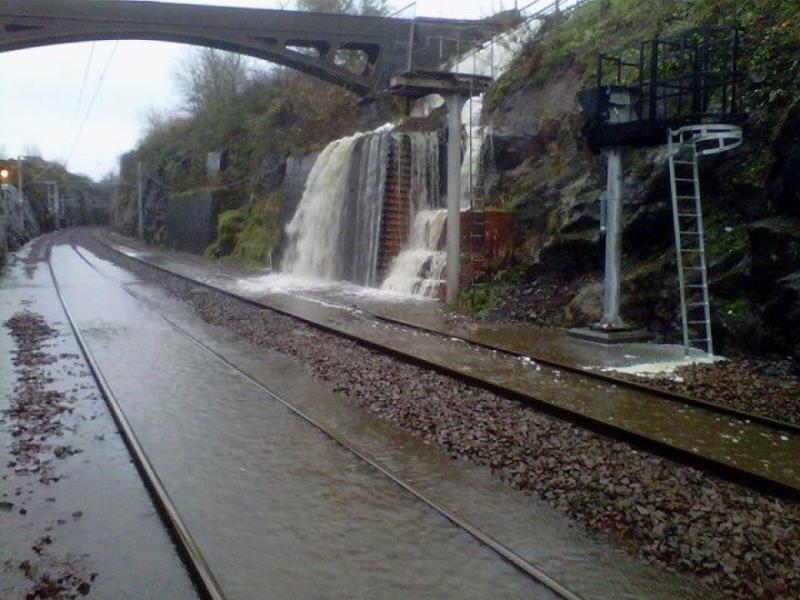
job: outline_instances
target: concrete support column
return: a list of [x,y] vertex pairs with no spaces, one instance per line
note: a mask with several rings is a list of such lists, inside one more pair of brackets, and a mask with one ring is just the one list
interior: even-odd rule
[[461,112],[464,102],[462,95],[458,94],[451,94],[446,98],[448,110],[447,186],[447,224],[446,247],[447,258],[446,281],[446,300],[449,304],[455,300],[460,287],[461,245],[460,217],[461,195],[461,181],[460,177],[461,163]]
[[620,329],[626,327],[620,316],[620,290],[622,219],[622,189],[623,185],[622,152],[620,148],[613,148],[605,151],[607,162],[606,222],[605,266],[604,289],[604,313],[599,325],[605,329]]

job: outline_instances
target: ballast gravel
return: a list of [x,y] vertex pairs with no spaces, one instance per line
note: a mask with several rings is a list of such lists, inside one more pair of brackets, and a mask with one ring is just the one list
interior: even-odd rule
[[[739,598],[800,598],[800,505],[762,495],[588,431],[426,369],[387,357],[349,340],[319,330],[293,318],[253,306],[148,267],[120,255],[86,237],[81,241],[97,254],[161,286],[190,305],[207,322],[229,328],[254,343],[295,358],[314,375],[367,410],[432,443],[451,456],[489,467],[498,478],[522,491],[538,496],[591,530],[604,533],[631,552],[646,560],[696,577],[708,584],[712,595]],[[741,386],[744,393],[760,394],[757,386]]]

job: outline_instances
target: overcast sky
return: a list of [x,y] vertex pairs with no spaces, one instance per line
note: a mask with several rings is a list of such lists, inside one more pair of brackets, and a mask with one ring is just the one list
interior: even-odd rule
[[[30,49],[0,54],[0,113],[3,121],[0,130],[0,157],[32,153],[67,162],[71,171],[86,174],[98,179],[117,168],[118,157],[134,146],[141,135],[145,115],[149,110],[174,111],[179,108],[179,99],[174,83],[174,74],[180,62],[191,50],[188,46],[155,42],[121,41],[71,44]],[[401,15],[406,17],[421,16],[464,18],[486,17],[505,7],[514,7],[514,0],[421,0]],[[193,0],[176,0],[184,3],[271,8],[278,6],[278,0],[211,0],[204,2]],[[391,5],[396,9],[407,6],[412,0],[394,0]],[[85,75],[87,80],[82,97],[81,90]]]

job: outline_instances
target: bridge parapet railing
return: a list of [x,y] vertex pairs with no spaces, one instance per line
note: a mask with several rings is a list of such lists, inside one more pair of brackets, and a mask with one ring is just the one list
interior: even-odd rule
[[[425,35],[420,29],[411,32],[406,70],[411,71],[420,67],[430,69],[431,60],[435,60],[442,70],[455,70],[467,68],[466,73],[474,75],[487,75],[493,77],[497,75],[494,56],[499,55],[513,47],[519,48],[522,41],[526,41],[538,33],[538,27],[530,27],[533,22],[555,16],[565,16],[591,0],[535,0],[520,8],[500,13],[485,22],[496,23],[496,28],[485,35],[476,37],[473,30],[470,37],[433,35]],[[492,58],[488,61],[472,60],[480,53],[484,53],[489,44],[489,54]],[[480,61],[488,64],[479,67]]]

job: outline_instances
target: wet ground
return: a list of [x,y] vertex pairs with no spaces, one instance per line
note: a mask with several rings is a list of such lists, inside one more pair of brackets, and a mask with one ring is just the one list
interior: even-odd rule
[[0,494],[0,598],[70,598],[87,596],[106,598],[195,598],[193,587],[153,507],[74,341],[54,293],[43,257],[44,244],[32,244],[0,274]]
[[484,470],[458,467],[417,439],[392,429],[316,381],[296,362],[248,343],[228,331],[211,327],[156,287],[80,248],[81,256],[63,244],[53,250],[53,263],[67,300],[117,398],[215,574],[231,597],[252,597],[254,590],[271,589],[278,597],[389,597],[431,595],[437,597],[552,597],[544,589],[370,467],[341,448],[172,327],[160,315],[187,330],[257,379],[355,444],[386,467],[480,527],[568,587],[593,598],[634,598],[655,592],[658,597],[693,597],[692,585],[631,559],[613,546],[588,537],[545,504],[528,500],[493,481]]
[[[800,487],[800,436],[688,405],[675,406],[671,401],[655,402],[650,394],[586,378],[523,358],[513,357],[467,345],[458,339],[450,339],[375,320],[369,312],[333,301],[282,292],[242,291],[248,288],[240,279],[203,267],[202,263],[189,257],[153,251],[144,251],[148,260],[177,272],[266,303],[288,313],[426,361],[431,364],[454,369],[461,373],[526,394],[530,394],[551,404],[635,434],[658,440],[686,452],[703,455],[719,462],[795,487]],[[543,333],[541,338],[501,336],[504,344],[518,350],[527,345],[536,345],[536,354],[557,357],[574,366],[594,355],[593,368],[643,361],[645,365],[682,355],[673,347],[638,344],[605,349],[597,344],[568,339],[552,331]],[[405,311],[404,318],[423,322],[438,319],[432,311],[423,315],[422,303],[398,304],[394,314]],[[491,327],[474,333],[485,341],[497,339],[497,331]],[[129,247],[119,246],[123,251],[132,252]]]
[[[193,308],[206,322],[218,324],[258,345],[263,353],[272,348],[301,362],[326,385],[345,393],[364,409],[438,447],[447,455],[490,467],[494,476],[529,492],[590,529],[608,534],[625,548],[649,560],[700,576],[719,592],[736,597],[793,597],[800,587],[800,514],[796,505],[760,495],[590,433],[437,374],[376,353],[340,337],[327,334],[295,320],[232,299],[127,260],[95,243],[93,250],[133,271],[145,280],[158,284]],[[181,267],[200,279],[237,281],[233,268],[222,273],[201,258],[180,256]],[[158,252],[160,260],[173,261],[177,255]],[[644,597],[660,596],[649,592]]]
[[681,345],[638,343],[607,345],[577,339],[556,328],[547,328],[529,324],[473,322],[447,311],[441,303],[434,300],[338,282],[304,279],[280,273],[249,271],[230,263],[212,263],[202,258],[161,249],[157,253],[129,239],[107,233],[109,241],[118,244],[124,251],[164,266],[179,266],[184,273],[198,280],[222,286],[245,296],[280,301],[301,301],[329,308],[341,308],[395,320],[510,350],[580,367],[599,370],[622,369],[632,373],[667,373],[683,365],[708,362],[713,359],[694,348],[687,357]]

